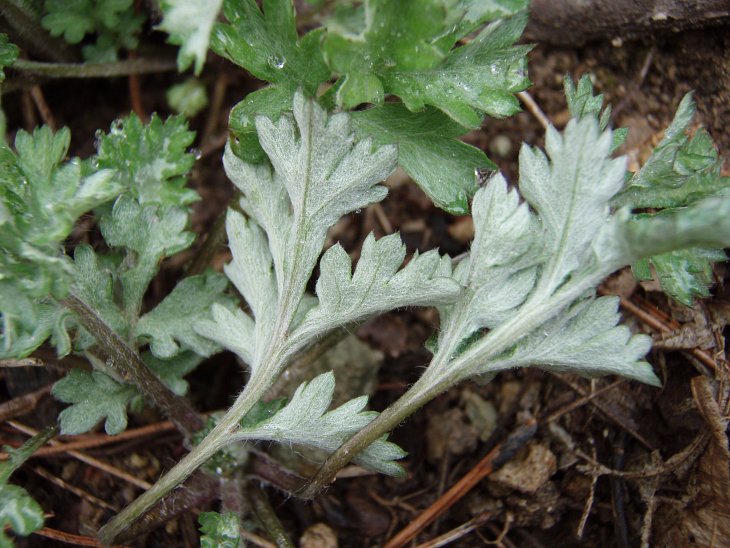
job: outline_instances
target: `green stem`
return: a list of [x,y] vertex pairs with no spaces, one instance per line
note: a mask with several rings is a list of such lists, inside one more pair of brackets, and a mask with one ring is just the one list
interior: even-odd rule
[[26,460],[57,433],[57,426],[52,426],[46,428],[29,439],[19,448],[9,453],[9,461],[7,465],[0,467],[0,485],[6,483],[11,474],[17,470]]
[[205,425],[202,418],[185,399],[173,393],[148,367],[134,350],[128,346],[124,340],[101,319],[92,308],[76,295],[72,294],[59,302],[74,313],[84,327],[92,334],[99,345],[109,357],[109,366],[119,375],[122,380],[136,386],[144,396],[174,422],[177,428],[188,438]]
[[176,62],[171,59],[157,59],[137,58],[107,63],[46,63],[19,59],[12,65],[12,69],[53,78],[105,78],[135,74],[154,73],[177,70]]
[[188,478],[193,472],[207,461],[218,451],[230,442],[232,436],[238,428],[240,421],[261,398],[271,385],[271,375],[258,373],[253,374],[249,382],[231,407],[211,432],[180,461],[147,491],[131,503],[98,531],[98,537],[105,544],[111,545],[115,540],[132,522],[149,509],[170,491]]
[[248,488],[249,499],[252,505],[257,518],[270,538],[275,543],[278,548],[295,548],[274,510],[264,489],[257,485],[251,484]]

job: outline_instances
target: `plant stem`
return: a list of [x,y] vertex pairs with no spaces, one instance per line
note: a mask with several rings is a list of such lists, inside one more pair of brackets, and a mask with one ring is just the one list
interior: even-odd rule
[[507,349],[519,339],[556,315],[566,306],[595,285],[609,273],[602,269],[588,272],[581,278],[538,303],[527,302],[516,315],[489,333],[479,342],[452,360],[448,356],[449,352],[440,351],[418,381],[399,399],[385,410],[363,429],[338,448],[326,461],[300,494],[301,498],[312,499],[327,485],[333,481],[337,472],[351,461],[356,455],[382,436],[396,427],[406,418],[439,394],[474,374],[478,368],[483,369],[484,364]]
[[12,65],[12,69],[53,78],[105,78],[119,76],[126,76],[134,74],[154,73],[177,70],[175,59],[159,59],[137,58],[107,63],[48,63],[19,59]]
[[260,486],[251,484],[247,489],[250,501],[253,507],[256,516],[272,541],[276,544],[278,548],[295,548],[274,510],[265,491]]
[[266,374],[254,374],[233,405],[209,434],[182,459],[147,491],[131,503],[98,531],[98,537],[105,544],[112,545],[115,540],[132,522],[149,509],[170,491],[185,480],[219,450],[228,444],[240,421],[265,393],[270,385],[270,376]]
[[13,36],[13,42],[17,42],[25,49],[31,50],[46,58],[59,62],[72,62],[77,57],[64,41],[58,38],[50,36],[27,11],[22,9],[11,0],[0,0],[0,13],[15,32]]
[[187,438],[191,438],[193,434],[205,425],[202,418],[185,399],[173,393],[147,366],[133,349],[95,313],[93,309],[73,293],[59,302],[77,316],[82,325],[92,334],[109,359],[109,365],[124,381],[134,385],[142,392],[144,396],[165,414]]
[[17,470],[26,460],[57,433],[57,426],[52,426],[44,429],[33,436],[28,440],[18,449],[11,453],[8,450],[9,456],[9,464],[0,469],[0,485],[6,483],[11,474]]

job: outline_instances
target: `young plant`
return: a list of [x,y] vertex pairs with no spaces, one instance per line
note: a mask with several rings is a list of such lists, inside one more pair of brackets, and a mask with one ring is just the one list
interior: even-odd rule
[[[337,244],[322,255],[316,298],[305,291],[324,244],[327,230],[342,216],[385,198],[387,190],[378,184],[395,168],[396,150],[392,145],[373,148],[370,140],[356,141],[346,113],[331,115],[299,92],[294,98],[293,114],[283,114],[276,123],[264,117],[256,118],[256,131],[271,164],[246,164],[227,147],[224,157],[225,171],[243,194],[240,205],[247,216],[230,209],[226,221],[233,261],[224,270],[250,307],[251,316],[242,310],[232,311],[222,306],[213,306],[213,320],[195,323],[195,330],[234,352],[250,367],[251,375],[242,393],[213,430],[155,485],[99,531],[100,538],[110,543],[127,525],[229,442],[257,439],[304,444],[331,450],[374,418],[372,413],[361,413],[366,399],[358,398],[325,415],[335,386],[331,375],[324,375],[299,388],[289,404],[269,419],[252,426],[242,426],[242,421],[295,356],[331,330],[402,306],[447,304],[459,294],[459,285],[451,279],[450,260],[434,251],[413,256],[407,266],[399,270],[406,252],[398,234],[376,240],[372,235],[367,238],[354,273],[347,253]],[[392,473],[400,469],[392,461],[403,453],[390,443],[376,440],[356,461],[376,469]]]
[[[599,117],[602,97],[578,97],[572,83],[566,79],[566,94],[574,116],[562,133],[549,126],[546,137],[546,153],[523,144],[521,151],[519,191],[509,190],[503,177],[496,173],[474,197],[472,208],[476,232],[469,255],[456,266],[453,276],[464,288],[457,302],[439,308],[441,325],[430,366],[404,395],[334,453],[322,467],[302,496],[311,497],[333,479],[335,473],[373,440],[380,438],[435,396],[465,379],[476,377],[489,381],[500,371],[520,367],[534,367],[591,377],[613,373],[659,387],[659,381],[643,357],[651,347],[650,337],[631,334],[626,326],[619,326],[618,297],[595,297],[595,289],[608,274],[637,261],[698,246],[724,247],[730,244],[730,198],[717,191],[728,183],[719,176],[719,169],[712,171],[716,180],[706,180],[703,193],[688,207],[674,208],[657,215],[631,215],[629,209],[612,206],[632,191],[646,199],[635,206],[653,205],[648,191],[636,192],[641,172],[626,182],[626,157],[612,158],[611,153],[626,136],[607,129],[608,114]],[[676,120],[647,165],[657,167],[675,160],[665,153],[667,140],[683,139],[674,133],[686,124],[688,98],[684,99]],[[586,78],[577,89],[585,92]]]

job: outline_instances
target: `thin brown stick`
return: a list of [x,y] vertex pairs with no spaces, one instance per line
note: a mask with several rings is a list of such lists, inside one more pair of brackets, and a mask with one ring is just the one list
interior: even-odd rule
[[70,484],[58,477],[54,475],[47,470],[39,466],[37,466],[30,469],[35,473],[48,481],[69,492],[85,500],[94,505],[116,513],[119,512],[119,508],[106,502],[78,487]]
[[[49,394],[53,386],[53,382],[33,392],[27,393],[0,404],[0,421],[2,421],[23,415],[34,410],[38,403],[40,401]],[[8,459],[6,453],[0,453],[0,460]]]
[[[609,419],[627,432],[644,446],[652,452],[656,448],[644,437],[631,426],[626,424],[620,417],[617,417],[611,409],[601,401],[592,400],[591,402],[602,415]],[[588,396],[590,393],[580,385],[572,380],[569,376],[560,374],[553,375],[560,380],[580,395],[584,397]]]
[[584,405],[599,396],[604,394],[625,383],[627,379],[621,379],[614,382],[586,395],[557,410],[547,417],[541,420],[541,424],[551,422],[573,410]]
[[206,123],[200,138],[200,146],[204,149],[210,142],[217,128],[227,88],[229,83],[229,79],[225,71],[221,71],[219,74],[213,89],[213,92],[206,119]]
[[452,543],[458,540],[482,526],[495,515],[490,511],[485,511],[460,526],[453,529],[444,534],[434,538],[429,541],[420,544],[415,548],[438,548]]
[[[79,546],[84,546],[104,548],[104,546],[101,542],[94,538],[86,536],[78,535],[46,527],[43,528],[33,533],[33,534],[68,544]],[[125,548],[124,545],[114,545],[119,548]]]
[[[151,484],[143,480],[137,478],[109,464],[84,454],[77,451],[68,451],[68,454],[74,458],[91,466],[105,472],[144,490],[150,489]],[[19,431],[31,436],[36,435],[38,431],[15,421],[8,421],[6,422]],[[61,443],[56,440],[50,440],[49,442],[52,446]]]
[[[101,447],[107,445],[117,443],[131,439],[135,439],[165,432],[175,430],[175,426],[170,420],[157,423],[134,429],[130,429],[114,436],[102,434],[71,437],[71,441],[63,442],[55,439],[56,443],[51,447],[44,447],[35,452],[32,457],[44,457],[57,454],[65,453],[69,451]],[[0,452],[0,461],[6,460],[9,456],[4,452]]]
[[30,94],[38,112],[45,125],[49,127],[51,130],[56,131],[57,127],[56,121],[50,108],[39,85],[34,85],[30,87]]
[[531,420],[518,428],[501,443],[494,447],[484,458],[441,497],[390,540],[386,543],[385,548],[398,548],[408,543],[435,519],[444,513],[482,480],[504,464],[533,437],[537,430],[537,421]]
[[551,123],[548,117],[542,110],[537,103],[527,91],[522,91],[517,93],[518,98],[523,102],[527,109],[539,122],[543,127],[546,131],[551,124]]

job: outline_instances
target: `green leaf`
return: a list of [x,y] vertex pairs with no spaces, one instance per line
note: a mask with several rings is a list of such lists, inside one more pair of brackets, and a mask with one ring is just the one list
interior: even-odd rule
[[173,358],[164,360],[156,357],[150,352],[145,352],[141,355],[143,360],[150,368],[174,393],[182,396],[188,392],[188,382],[184,380],[184,376],[194,370],[203,361],[204,357],[193,352],[185,351],[178,354]]
[[163,20],[158,29],[169,33],[168,42],[181,46],[177,58],[178,69],[181,73],[194,63],[194,73],[199,76],[205,61],[214,24],[219,14],[223,0],[163,0],[161,7],[163,14]]
[[[479,128],[484,113],[498,117],[508,116],[519,111],[519,103],[513,94],[526,88],[530,84],[525,75],[527,46],[514,46],[526,24],[526,16],[520,15],[491,24],[466,45],[451,49],[455,42],[487,16],[473,11],[477,20],[463,19],[457,24],[445,5],[439,1],[405,0],[397,3],[384,0],[370,0],[366,2],[366,27],[358,34],[353,34],[336,25],[330,27],[323,46],[330,67],[341,76],[334,88],[335,102],[341,107],[352,108],[362,103],[382,103],[385,94],[398,95],[409,110],[420,111],[427,105],[436,106],[464,127]],[[468,2],[463,2],[460,8],[469,14]]]
[[245,545],[240,536],[240,521],[237,515],[232,512],[221,514],[214,512],[204,512],[199,515],[198,519],[202,535],[200,539],[201,548],[239,548]]
[[549,158],[539,150],[523,145],[520,154],[520,192],[541,218],[545,246],[544,253],[548,258],[541,274],[538,290],[545,294],[550,294],[576,269],[585,264],[593,252],[592,245],[603,225],[598,220],[607,218],[609,200],[619,191],[623,183],[625,170],[625,158],[611,159],[610,154],[612,143],[612,132],[600,130],[595,120],[589,117],[569,121],[562,135],[551,126],[547,129],[546,148]]
[[19,48],[15,45],[9,42],[8,36],[4,33],[0,33],[0,85],[5,79],[4,68],[12,66],[19,54]]
[[315,30],[300,38],[297,33],[294,7],[291,0],[264,0],[262,13],[254,0],[243,0],[236,2],[224,2],[224,13],[228,23],[215,25],[210,46],[217,53],[246,69],[257,78],[294,90],[300,88],[309,96],[313,96],[319,85],[330,77],[330,72],[323,59],[320,49],[321,29]]
[[[304,383],[296,390],[289,403],[270,418],[253,425],[241,428],[233,435],[238,439],[264,440],[300,444],[309,446],[332,452],[355,433],[364,428],[378,413],[363,411],[367,403],[367,397],[363,396],[352,400],[331,411],[327,412],[333,397],[335,385],[334,373],[330,372],[318,376],[308,383]],[[354,462],[377,471],[393,475],[403,475],[403,467],[392,461],[405,457],[405,452],[393,443],[380,439],[369,446],[355,458]]]
[[218,54],[245,68],[255,76],[272,84],[249,95],[232,110],[230,117],[230,127],[236,138],[233,146],[236,153],[244,160],[255,163],[265,160],[266,156],[258,141],[254,121],[258,115],[277,121],[281,113],[290,109],[296,90],[301,89],[309,96],[314,96],[319,85],[329,79],[330,72],[324,61],[319,47],[323,29],[315,30],[300,38],[297,33],[294,8],[291,0],[266,0],[263,4],[263,14],[253,0],[245,0],[241,2],[225,2],[224,11],[229,24],[216,24],[210,47]]
[[0,485],[0,546],[7,547],[13,546],[12,540],[4,533],[8,528],[21,536],[26,536],[43,527],[44,521],[44,515],[43,510],[40,506],[28,493],[25,489],[14,485]]
[[262,163],[267,157],[259,142],[254,122],[256,116],[264,116],[274,121],[278,120],[281,114],[289,109],[293,101],[294,89],[285,85],[270,85],[249,94],[231,110],[229,122],[229,126],[235,138],[231,143],[231,147],[237,156],[245,161],[252,163]]
[[257,402],[240,422],[240,425],[244,428],[250,428],[254,427],[260,423],[271,418],[279,411],[286,406],[288,400],[285,396],[281,398],[276,398],[267,402],[261,401]]
[[105,418],[105,431],[110,435],[115,435],[124,431],[127,425],[127,404],[138,393],[132,386],[121,384],[102,372],[96,371],[90,372],[74,369],[55,384],[52,390],[52,395],[61,401],[72,405],[61,412],[59,418],[61,433],[65,435],[73,435],[88,432],[99,422]]
[[523,302],[535,284],[535,269],[524,258],[529,250],[537,251],[539,239],[535,220],[525,203],[520,204],[517,192],[509,189],[501,174],[496,174],[476,194],[472,204],[475,234],[470,253],[456,267],[454,277],[465,289],[457,303],[439,307],[441,322],[437,346],[448,344],[450,339],[458,338],[460,347],[462,341],[466,344],[474,334],[485,328],[493,328],[509,318]]
[[[609,104],[603,110],[603,94],[593,96],[593,88],[590,75],[583,75],[576,86],[568,74],[564,79],[564,89],[570,114],[572,118],[592,117],[598,120],[600,129],[605,130],[608,126],[612,110]],[[623,144],[628,134],[628,128],[620,128],[613,131],[613,139],[612,150],[615,150]]]
[[[0,256],[0,280],[15,287],[19,293],[34,297],[44,297],[50,294],[61,297],[65,296],[71,282],[72,268],[71,262],[62,252],[61,244],[71,231],[77,218],[87,211],[112,199],[121,189],[113,180],[113,171],[102,170],[92,174],[85,172],[80,161],[76,159],[63,163],[70,143],[70,132],[64,128],[55,133],[45,126],[30,134],[20,130],[16,136],[15,143],[17,154],[4,144],[0,144],[0,239],[3,243],[4,252]],[[0,309],[7,308],[4,302]]]
[[691,306],[695,297],[710,297],[709,285],[713,283],[713,263],[728,260],[725,252],[721,249],[689,248],[651,257],[650,262],[653,266],[663,290],[684,305]]
[[[691,94],[687,94],[680,103],[674,119],[663,138],[645,164],[629,181],[623,192],[616,197],[615,205],[636,208],[666,208],[657,215],[666,216],[684,207],[699,203],[708,196],[727,194],[730,183],[730,177],[721,176],[722,163],[708,133],[700,127],[690,138],[688,131],[696,110]],[[712,262],[726,260],[726,254],[720,249],[690,248],[650,257],[639,271],[646,276],[650,275],[649,267],[653,266],[663,290],[681,303],[691,306],[695,297],[705,297],[710,294],[708,287],[712,282]],[[646,219],[649,215],[643,213],[640,217]],[[718,224],[715,232],[722,232]]]
[[188,216],[185,210],[177,207],[142,206],[129,197],[121,196],[116,202],[110,214],[105,215],[101,218],[100,227],[105,240],[111,247],[127,247],[127,254],[119,274],[123,289],[123,299],[125,314],[128,321],[135,322],[140,312],[143,297],[148,285],[157,272],[161,259],[175,254],[190,246],[194,240],[194,234],[185,230],[188,223]]
[[195,162],[195,156],[187,150],[194,140],[195,134],[188,130],[186,119],[181,115],[169,117],[164,123],[155,113],[148,124],[143,124],[136,115],[132,113],[128,118],[115,121],[107,135],[98,135],[96,161],[100,168],[111,168],[117,172],[116,180],[125,187],[125,192],[137,199],[142,205],[155,204],[166,206],[182,206],[187,205],[199,199],[197,192],[186,187],[186,176]]
[[166,94],[167,102],[173,110],[189,119],[194,117],[208,105],[208,98],[206,89],[203,83],[199,80],[195,78],[191,78],[180,84],[177,84],[169,88]]
[[388,103],[381,106],[352,113],[353,126],[359,138],[371,137],[377,145],[394,144],[398,145],[398,163],[437,205],[456,215],[468,214],[470,199],[478,187],[475,175],[476,169],[496,169],[495,164],[480,150],[457,139],[466,132],[464,128],[436,109],[430,108],[418,113],[412,113],[400,104]]
[[144,16],[135,13],[133,0],[45,0],[44,7],[45,14],[40,23],[54,36],[63,36],[68,43],[75,44],[80,43],[87,34],[97,34],[96,44],[83,47],[84,56],[87,61],[98,62],[117,61],[119,48],[132,49],[137,47],[138,41],[137,37],[144,21]]
[[32,299],[18,290],[17,286],[11,282],[0,282],[0,301],[2,305],[0,316],[2,323],[2,329],[0,333],[0,359],[17,358],[27,357],[50,337],[54,340],[58,356],[66,356],[71,351],[71,343],[67,333],[66,322],[70,314],[53,301]]
[[625,189],[615,200],[615,206],[629,205],[634,208],[668,208],[685,206],[730,187],[730,177],[722,177],[720,173],[722,165],[710,136],[704,129],[698,129],[691,138],[687,133],[695,113],[696,107],[691,94],[687,94],[681,101],[672,123],[666,131],[664,137],[645,164],[629,181]]
[[234,299],[223,294],[227,286],[227,278],[215,272],[188,277],[180,281],[169,295],[151,311],[143,316],[136,325],[135,336],[143,342],[149,341],[151,351],[157,358],[166,359],[172,358],[184,350],[191,350],[201,356],[210,356],[221,348],[193,330],[193,325],[198,321],[209,318],[211,306],[215,303],[232,308]]
[[[90,246],[82,245],[75,248],[74,259],[74,291],[78,297],[91,307],[101,320],[124,339],[129,336],[130,326],[119,307],[114,300],[113,279],[112,271],[101,264],[93,250]],[[79,326],[82,331],[76,344],[77,348],[82,349],[88,348],[95,343],[94,337]]]

